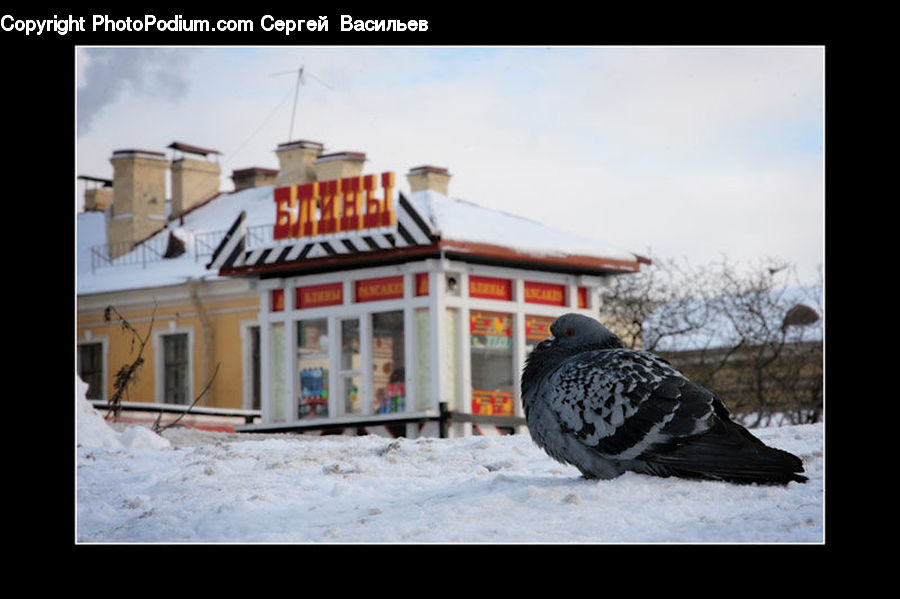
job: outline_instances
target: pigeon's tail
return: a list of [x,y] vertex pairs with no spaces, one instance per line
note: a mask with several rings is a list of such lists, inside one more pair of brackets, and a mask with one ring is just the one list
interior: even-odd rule
[[675,443],[652,450],[652,455],[645,455],[644,468],[650,473],[665,476],[719,480],[747,484],[786,484],[790,482],[806,482],[808,478],[799,473],[804,472],[802,459],[788,452],[767,446],[743,427],[729,420],[717,419],[713,428],[703,434],[682,439]]

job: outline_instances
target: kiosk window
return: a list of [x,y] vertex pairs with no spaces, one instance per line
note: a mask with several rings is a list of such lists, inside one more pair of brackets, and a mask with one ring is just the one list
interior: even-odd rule
[[431,353],[431,331],[430,312],[429,308],[419,308],[414,311],[415,338],[414,355],[415,391],[414,398],[416,410],[425,410],[432,406],[432,390]]
[[444,350],[445,362],[439,366],[446,372],[446,389],[440,401],[447,401],[450,410],[459,410],[460,402],[460,362],[461,356],[460,345],[461,319],[459,310],[455,308],[447,308],[445,316],[445,326],[444,333],[445,343]]
[[362,412],[362,407],[360,399],[360,389],[361,383],[360,379],[361,365],[360,342],[359,320],[355,318],[341,321],[341,351],[340,374],[341,388],[340,393],[343,398],[343,408],[345,413],[357,414]]
[[511,314],[472,310],[470,314],[470,336],[472,399],[472,413],[510,416],[514,415],[514,390],[512,318]]
[[328,416],[328,335],[326,319],[316,319],[297,322],[297,365],[300,381],[300,391],[298,401],[298,418],[310,418]]
[[374,403],[373,410],[375,414],[401,412],[405,410],[405,358],[404,315],[402,310],[372,314],[372,355]]
[[269,333],[269,373],[269,421],[274,422],[282,422],[286,420],[285,405],[286,361],[285,334],[285,326],[283,322],[275,322],[270,324]]

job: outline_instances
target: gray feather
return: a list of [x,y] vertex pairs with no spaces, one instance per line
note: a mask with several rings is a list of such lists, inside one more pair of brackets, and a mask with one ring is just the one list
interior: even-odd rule
[[765,445],[744,428],[732,421],[724,405],[713,393],[689,380],[664,360],[646,351],[625,349],[619,339],[598,322],[582,315],[566,314],[551,325],[552,338],[539,343],[527,360],[522,377],[522,400],[529,430],[535,443],[555,459],[576,466],[586,478],[613,478],[628,470],[654,475],[764,483],[804,482],[801,459],[786,452]]

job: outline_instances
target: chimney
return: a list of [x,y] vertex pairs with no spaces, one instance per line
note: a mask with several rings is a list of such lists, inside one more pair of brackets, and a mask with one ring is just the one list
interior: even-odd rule
[[335,152],[337,153],[324,154],[319,156],[315,163],[316,180],[321,181],[325,181],[350,177],[356,177],[361,175],[363,167],[366,157],[365,153],[357,152]]
[[77,178],[85,181],[87,186],[84,195],[84,203],[83,207],[84,211],[103,211],[113,203],[113,197],[112,180],[80,175]]
[[[172,179],[172,218],[178,217],[195,206],[215,196],[219,191],[221,170],[218,163],[210,160],[211,156],[221,155],[218,151],[189,145],[179,142],[174,142],[167,147],[181,155],[172,161],[171,167]],[[203,159],[187,156],[203,156]]]
[[411,192],[430,190],[436,191],[444,195],[448,195],[448,185],[451,176],[446,168],[425,165],[411,169],[407,176]]
[[110,160],[113,167],[113,205],[107,230],[107,234],[111,257],[115,258],[129,251],[136,242],[144,239],[164,227],[166,222],[166,173],[169,163],[163,153],[133,149],[115,150]]
[[316,180],[314,164],[323,149],[323,145],[317,142],[301,140],[279,144],[275,151],[279,161],[280,168],[275,181],[275,185],[280,186],[305,184]]
[[276,178],[279,171],[275,169],[270,169],[259,167],[249,167],[251,168],[237,169],[233,170],[232,179],[234,183],[235,191],[275,184]]

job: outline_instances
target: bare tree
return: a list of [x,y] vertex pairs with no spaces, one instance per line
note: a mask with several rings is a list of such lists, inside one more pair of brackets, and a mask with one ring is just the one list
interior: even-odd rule
[[821,416],[822,388],[822,339],[819,318],[822,313],[821,293],[802,293],[805,288],[789,284],[795,280],[795,270],[787,265],[765,265],[741,274],[733,268],[722,268],[723,290],[718,299],[718,312],[727,326],[729,346],[740,348],[733,352],[734,369],[740,372],[739,383],[728,392],[735,411],[745,415],[750,426],[768,423],[776,415],[784,416],[792,423],[815,421]]
[[656,351],[687,338],[706,335],[714,316],[714,304],[711,300],[718,294],[718,272],[710,265],[693,265],[684,260],[654,259],[653,263],[635,275],[613,277],[601,292],[601,316],[619,335],[628,347]]
[[[146,335],[142,336],[137,330],[114,306],[110,305],[104,311],[104,321],[111,321],[115,314],[122,329],[131,335],[132,352],[137,344],[138,351],[134,360],[121,366],[117,372],[113,381],[114,393],[108,403],[109,410],[107,416],[118,417],[121,411],[121,405],[122,397],[128,395],[128,389],[136,380],[138,372],[144,363],[143,353],[149,341],[155,318],[155,306]],[[152,427],[153,432],[159,433],[177,424],[184,416],[191,411],[210,388],[217,374],[221,364],[217,364],[212,375],[187,410],[168,424],[161,424],[162,411],[160,411],[156,420]]]
[[822,344],[820,316],[822,312],[821,296],[797,297],[796,290],[803,289],[797,282],[795,269],[782,261],[767,258],[747,267],[740,267],[723,257],[720,261],[700,266],[669,260],[658,260],[638,274],[614,278],[602,293],[601,319],[620,335],[627,346],[651,350],[665,357],[689,377],[718,394],[731,410],[750,426],[765,424],[778,413],[792,422],[814,422],[821,417],[822,395]]

